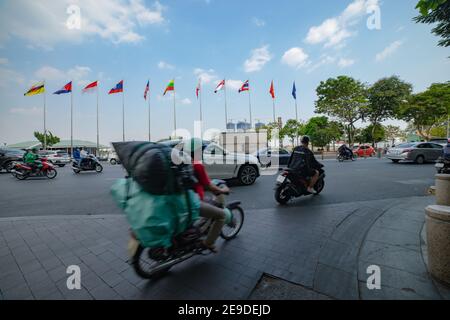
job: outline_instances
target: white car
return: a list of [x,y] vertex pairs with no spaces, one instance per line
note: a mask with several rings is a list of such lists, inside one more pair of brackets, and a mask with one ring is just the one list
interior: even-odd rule
[[60,150],[49,150],[47,151],[41,151],[39,152],[39,156],[47,158],[47,160],[51,163],[60,167],[64,167],[66,164],[70,164],[71,163],[71,159],[67,152]]
[[[217,144],[206,141],[203,141],[203,163],[210,178],[215,179],[222,179],[226,180],[231,179],[237,179],[243,185],[252,185],[260,175],[260,165],[258,160],[255,156],[229,152]],[[172,140],[163,142],[162,143],[171,147],[176,147],[182,151],[184,143],[182,140]]]

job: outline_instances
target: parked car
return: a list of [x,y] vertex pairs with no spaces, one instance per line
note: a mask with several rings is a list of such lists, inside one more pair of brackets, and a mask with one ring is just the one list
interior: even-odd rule
[[49,162],[60,167],[64,167],[67,164],[71,163],[71,158],[67,152],[60,150],[45,150],[47,151],[42,150],[44,151],[39,151],[39,156],[42,157],[47,158],[48,162]]
[[20,149],[6,148],[1,147],[3,148],[0,148],[0,171],[5,170],[9,173],[11,171],[14,165],[14,162],[23,160],[23,155],[26,152]]
[[395,163],[402,161],[412,161],[419,164],[422,164],[426,162],[436,161],[440,157],[443,155],[443,146],[439,144],[426,142],[417,142],[413,143],[404,143],[397,146],[388,150],[386,157],[391,160]]
[[371,157],[375,155],[376,153],[375,149],[371,146],[367,145],[361,145],[353,148],[353,152],[359,157]]
[[[260,165],[258,160],[255,156],[229,152],[217,144],[207,141],[203,141],[203,164],[204,164],[208,174],[213,179],[222,179],[224,180],[237,178],[239,182],[244,185],[253,185],[260,175]],[[184,141],[180,140],[172,140],[160,142],[173,148],[177,147],[181,151],[183,151]]]
[[262,167],[269,167],[272,165],[272,161],[277,162],[279,166],[287,166],[288,163],[291,156],[291,153],[287,150],[283,148],[272,148],[268,147],[270,148],[264,148],[259,150],[252,154],[258,159],[258,160]]
[[441,145],[444,147],[446,147],[447,143],[448,143],[448,139],[443,138],[441,139],[431,139],[429,142]]

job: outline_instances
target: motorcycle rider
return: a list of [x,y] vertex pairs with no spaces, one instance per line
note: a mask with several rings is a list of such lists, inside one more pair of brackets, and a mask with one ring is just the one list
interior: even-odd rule
[[444,159],[446,160],[450,160],[450,139],[449,137],[446,147],[445,146],[443,152],[444,154]]
[[345,144],[343,144],[338,150],[339,154],[343,156],[347,156],[350,157],[354,162],[354,157],[353,150],[350,148]]
[[187,146],[191,154],[191,158],[195,177],[196,177],[197,181],[194,185],[194,190],[199,196],[201,201],[200,212],[200,216],[213,220],[213,224],[206,238],[203,242],[203,246],[213,252],[217,254],[215,243],[219,236],[226,220],[226,216],[224,210],[205,202],[205,190],[212,192],[216,195],[226,194],[230,193],[228,187],[220,188],[212,183],[201,160],[203,140],[194,138],[187,142],[190,144]]
[[81,167],[85,161],[89,154],[86,150],[82,149],[84,148],[82,146],[80,149],[80,159],[79,166]]
[[75,148],[73,152],[73,158],[77,163],[79,167],[80,165],[81,159],[80,150],[77,148]]
[[295,173],[300,177],[305,178],[310,178],[309,183],[307,186],[307,191],[312,194],[317,194],[314,188],[318,180],[320,175],[318,169],[320,169],[322,166],[316,159],[312,151],[308,147],[311,139],[307,136],[303,136],[301,140],[301,145],[294,148],[288,163],[288,168],[299,171]]
[[39,161],[38,160],[39,157],[37,153],[37,148],[32,148],[30,153],[30,149],[29,151],[28,149],[24,156],[24,163],[28,165],[32,170],[33,173],[39,168],[42,166],[41,162]]

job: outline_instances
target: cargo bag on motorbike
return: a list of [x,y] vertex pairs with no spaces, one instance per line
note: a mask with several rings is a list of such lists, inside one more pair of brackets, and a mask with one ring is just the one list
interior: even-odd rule
[[125,213],[128,221],[137,238],[144,247],[162,247],[167,248],[171,247],[173,238],[182,233],[194,222],[199,218],[200,201],[197,195],[191,190],[182,193],[165,195],[153,195],[146,192],[132,178],[127,179],[120,179],[112,186],[111,191],[113,198],[119,206]]
[[307,155],[302,151],[298,148],[295,148],[292,154],[289,164],[288,168],[296,171],[299,172],[309,169],[309,164],[307,161]]

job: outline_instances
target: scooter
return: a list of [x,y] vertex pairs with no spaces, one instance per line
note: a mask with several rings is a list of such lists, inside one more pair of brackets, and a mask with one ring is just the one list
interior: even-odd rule
[[[170,249],[160,248],[145,248],[132,233],[131,238],[128,245],[129,253],[131,257],[131,263],[137,275],[145,279],[152,279],[161,277],[169,271],[172,267],[193,257],[198,255],[205,254],[205,249],[201,244],[201,240],[206,237],[212,225],[213,220],[209,219],[201,218],[190,228],[180,235],[173,239],[173,245]],[[233,202],[229,204],[225,204],[223,195],[210,199],[210,203],[222,208],[228,208],[232,215],[231,221],[222,228],[221,236],[224,240],[229,241],[235,238],[241,230],[244,220],[244,212],[240,205],[240,202]],[[226,185],[225,181],[216,180],[212,182],[220,187]]]
[[24,163],[16,162],[11,172],[12,175],[19,180],[24,180],[30,177],[46,177],[49,179],[53,179],[57,176],[57,172],[53,165],[48,162],[46,158],[39,159],[41,163],[41,167],[33,170],[33,168]]
[[88,156],[82,159],[81,161],[81,165],[78,164],[78,161],[74,160],[72,163],[72,168],[74,172],[74,173],[78,174],[83,171],[94,171],[98,173],[100,173],[103,171],[103,167],[98,160],[94,155],[88,155]]
[[[285,169],[278,177],[276,181],[275,198],[278,203],[282,205],[286,205],[290,200],[298,197],[312,195],[307,189],[307,185],[309,184],[309,179],[303,178],[298,173],[291,169]],[[317,182],[313,188],[316,192],[316,195],[320,194],[323,190],[325,186],[325,172],[322,166],[319,170],[319,178]]]
[[354,153],[353,152],[353,157],[350,152],[338,152],[337,159],[339,162],[343,162],[347,160],[350,160],[355,161],[355,160],[357,157],[358,156]]
[[448,157],[440,157],[437,161],[435,167],[437,171],[438,174],[450,174],[450,158]]

